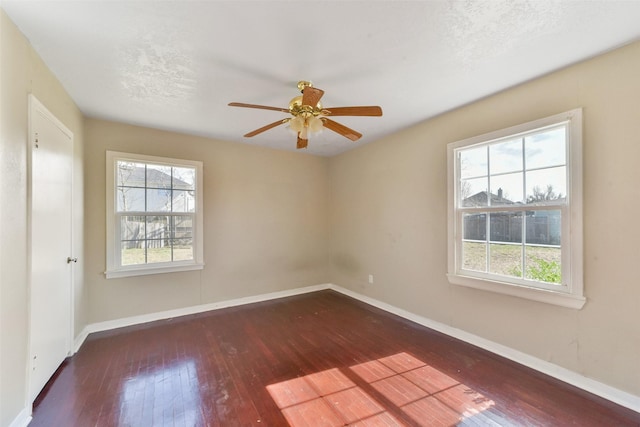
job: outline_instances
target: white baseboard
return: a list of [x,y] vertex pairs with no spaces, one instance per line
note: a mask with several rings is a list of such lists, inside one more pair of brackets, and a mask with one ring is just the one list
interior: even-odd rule
[[31,420],[32,419],[31,414],[28,407],[25,407],[18,415],[9,426],[10,427],[27,427]]
[[333,284],[317,285],[213,303],[107,321],[87,325],[75,340],[74,345],[76,353],[90,333],[102,331],[160,320],[225,308],[329,289],[333,290],[383,310],[491,352],[577,387],[640,413],[640,397],[636,396],[579,374],[575,372],[519,351],[456,328],[415,314],[383,302]]
[[95,323],[87,325],[74,340],[74,352],[78,351],[83,343],[90,333],[98,332],[160,320],[169,319],[182,316],[248,304],[265,301],[329,289],[331,285],[326,284],[305,287],[287,290],[217,302],[147,314]]
[[72,353],[73,354],[77,353],[84,342],[88,336],[90,332],[90,326],[92,325],[88,325],[83,328],[83,329],[74,339]]
[[380,301],[330,283],[329,288],[358,300],[442,333],[486,350],[506,358],[567,383],[640,413],[640,397],[615,388],[579,374],[575,372],[519,351],[450,326],[412,313]]

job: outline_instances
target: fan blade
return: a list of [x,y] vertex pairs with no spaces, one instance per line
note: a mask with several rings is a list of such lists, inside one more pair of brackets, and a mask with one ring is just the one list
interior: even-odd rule
[[246,137],[252,137],[263,132],[282,124],[286,123],[289,119],[284,119],[272,123],[255,130],[244,135]]
[[358,140],[362,135],[354,130],[347,127],[339,123],[327,118],[321,118],[325,127],[335,132],[340,134],[353,141]]
[[289,109],[259,105],[242,103],[233,102],[228,104],[228,106],[240,107],[251,108],[269,110],[278,111],[288,113],[290,112]]
[[322,110],[322,115],[333,116],[382,116],[382,111],[381,107],[377,106],[354,106],[350,107],[344,107],[326,108]]
[[303,92],[302,105],[306,105],[308,106],[315,107],[318,103],[322,97],[324,93],[324,91],[320,89],[308,86],[304,88]]
[[297,141],[297,149],[306,148],[307,148],[308,143],[308,139],[303,139],[298,136]]

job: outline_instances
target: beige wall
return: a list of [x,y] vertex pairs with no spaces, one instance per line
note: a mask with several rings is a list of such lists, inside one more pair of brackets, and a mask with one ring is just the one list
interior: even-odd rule
[[[83,254],[83,117],[64,89],[33,50],[28,42],[0,8],[0,255],[0,426],[9,425],[25,406],[27,388],[28,316],[28,205],[27,193],[28,187],[28,94],[32,93],[74,133],[74,249],[77,254]],[[76,335],[86,324],[86,310],[87,302],[84,285],[82,255],[74,268],[75,310],[75,331]]]
[[[331,159],[330,163],[331,193],[330,227],[331,233],[331,278],[332,282],[423,316],[535,356],[633,394],[640,395],[640,322],[637,317],[640,304],[640,229],[634,223],[640,208],[640,176],[638,172],[640,147],[640,42],[541,78],[422,123],[405,131]],[[448,284],[445,274],[447,266],[447,189],[446,144],[455,141],[562,112],[577,107],[584,107],[584,269],[587,304],[579,311]],[[374,274],[374,285],[367,284],[368,274]]]
[[[284,152],[243,144],[232,143],[98,120],[88,119],[85,126],[87,143],[85,166],[90,172],[86,177],[86,246],[87,250],[86,283],[91,292],[90,323],[232,299],[311,285],[326,283],[328,276],[328,220],[326,215],[328,199],[328,159],[297,152]],[[109,150],[202,161],[204,165],[204,270],[118,279],[105,279],[105,154]]]

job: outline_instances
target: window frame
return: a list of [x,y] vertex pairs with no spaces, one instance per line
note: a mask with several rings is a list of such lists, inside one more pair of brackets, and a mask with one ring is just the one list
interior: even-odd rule
[[[203,163],[200,161],[177,159],[112,151],[106,151],[106,268],[105,275],[107,279],[185,271],[200,270],[204,268],[203,247],[203,198],[202,194],[203,182]],[[121,265],[121,241],[120,218],[122,214],[117,212],[117,195],[116,170],[118,161],[125,161],[174,167],[187,167],[196,169],[195,190],[195,211],[191,213],[178,213],[182,215],[193,215],[192,241],[193,247],[193,260],[186,260],[128,265]],[[153,212],[146,213],[134,212],[134,216],[162,215],[177,216],[173,213],[161,212],[163,213]]]
[[[576,309],[582,308],[586,301],[583,283],[583,235],[582,212],[582,108],[573,110],[470,138],[447,144],[448,186],[448,279],[451,284],[489,291]],[[561,255],[562,285],[553,285],[529,280],[483,272],[477,272],[461,269],[463,240],[462,229],[463,213],[470,211],[458,205],[460,173],[458,153],[467,149],[484,146],[559,125],[566,125],[567,132],[566,145],[566,163],[567,193],[564,203],[555,203],[522,205],[517,208],[507,209],[503,206],[488,206],[480,209],[485,212],[509,211],[560,210],[562,218],[561,231]]]

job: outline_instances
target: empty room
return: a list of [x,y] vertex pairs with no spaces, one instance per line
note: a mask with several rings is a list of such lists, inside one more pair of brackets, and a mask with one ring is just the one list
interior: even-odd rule
[[640,1],[471,0],[397,1],[162,1],[0,0],[0,427],[53,426],[640,426],[640,228],[630,224],[640,208]]

